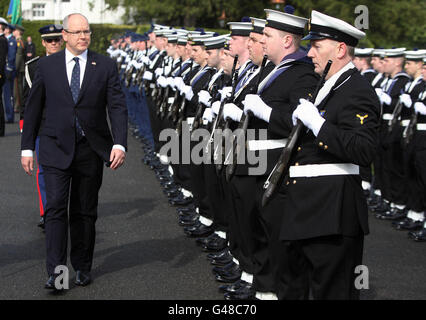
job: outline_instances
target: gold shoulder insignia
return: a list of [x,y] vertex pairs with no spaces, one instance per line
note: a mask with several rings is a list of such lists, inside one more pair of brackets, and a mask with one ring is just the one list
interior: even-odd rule
[[360,124],[363,125],[364,121],[364,119],[368,117],[368,114],[367,114],[363,116],[362,116],[359,114],[355,115],[360,119]]

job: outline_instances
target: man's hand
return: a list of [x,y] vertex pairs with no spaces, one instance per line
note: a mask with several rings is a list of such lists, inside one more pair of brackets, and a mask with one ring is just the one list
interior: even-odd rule
[[243,100],[244,109],[244,113],[247,114],[248,110],[252,112],[254,116],[265,121],[269,123],[269,119],[272,111],[272,108],[265,104],[261,98],[261,97],[256,94],[246,94],[244,102]]
[[123,165],[125,158],[125,152],[119,149],[112,149],[110,156],[110,161],[111,163],[110,168],[114,170],[119,168],[119,167]]
[[32,174],[33,169],[33,165],[34,161],[33,162],[33,157],[21,157],[21,164],[26,173],[31,176]]
[[321,128],[325,121],[325,120],[320,114],[317,108],[313,103],[305,99],[299,99],[299,104],[295,110],[292,115],[292,120],[294,125],[297,125],[297,119],[303,122],[304,125],[310,129],[311,129],[315,136],[317,136]]

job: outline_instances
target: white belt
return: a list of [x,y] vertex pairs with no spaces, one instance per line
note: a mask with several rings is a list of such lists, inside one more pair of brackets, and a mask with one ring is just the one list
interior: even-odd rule
[[410,121],[410,119],[405,119],[407,120],[402,120],[401,122],[401,126],[406,127],[409,125]]
[[417,124],[417,130],[424,131],[426,131],[426,123],[419,123],[421,124]]
[[248,141],[248,150],[251,151],[264,150],[281,148],[285,147],[286,143],[287,143],[287,139],[277,139],[275,140],[252,140]]
[[385,120],[392,120],[393,116],[392,118],[392,114],[388,113],[384,113],[382,116],[382,119]]
[[336,163],[334,164],[319,164],[305,165],[291,166],[289,172],[290,178],[303,177],[313,177],[335,175],[359,175],[359,166],[354,164],[348,163]]

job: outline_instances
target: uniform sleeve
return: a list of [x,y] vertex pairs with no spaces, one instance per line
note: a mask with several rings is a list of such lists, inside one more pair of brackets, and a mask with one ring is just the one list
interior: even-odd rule
[[299,98],[308,98],[308,95],[313,93],[319,78],[312,72],[306,72],[301,74],[292,85],[292,89],[290,91],[290,98],[287,105],[283,105],[282,101],[272,101],[267,103],[272,109],[269,122],[268,130],[275,135],[283,137],[288,137],[293,127],[292,118],[292,114],[299,103]]
[[342,102],[343,107],[339,109],[338,123],[336,124],[326,120],[321,128],[315,141],[316,145],[320,148],[330,153],[345,162],[353,163],[362,166],[369,166],[373,160],[376,151],[378,140],[379,112],[380,109],[379,102],[373,92],[366,95],[365,90],[354,94],[349,101]]

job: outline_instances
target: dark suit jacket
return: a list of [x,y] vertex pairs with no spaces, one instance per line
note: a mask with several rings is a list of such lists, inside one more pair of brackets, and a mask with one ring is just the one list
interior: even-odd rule
[[[21,144],[21,150],[29,149],[34,150],[36,136],[40,125],[43,109],[45,109],[45,120],[43,126],[40,130],[40,161],[42,165],[65,169],[69,167],[73,159],[75,150],[75,117],[76,115],[91,147],[104,161],[108,161],[113,144],[119,144],[127,148],[127,110],[125,102],[125,97],[121,89],[116,66],[112,59],[89,50],[85,72],[77,104],[74,103],[67,78],[65,60],[65,50],[40,59],[35,77],[26,105],[24,126]],[[107,120],[107,109],[111,127],[110,131]]]

